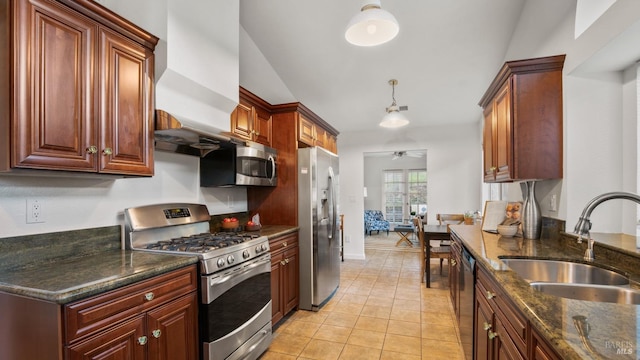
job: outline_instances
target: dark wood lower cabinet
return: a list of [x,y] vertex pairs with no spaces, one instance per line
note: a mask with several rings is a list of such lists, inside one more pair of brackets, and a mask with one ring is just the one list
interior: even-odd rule
[[270,239],[271,257],[271,281],[272,303],[272,324],[275,325],[290,312],[298,307],[299,303],[299,257],[298,234],[294,233],[272,239]]
[[0,293],[0,341],[0,359],[23,360],[98,360],[193,360],[199,357],[197,317],[198,302],[197,293],[197,273],[196,264],[133,284],[64,305],[4,293]]
[[481,265],[477,267],[475,306],[474,359],[479,360],[489,359],[494,360],[522,360],[526,359],[537,360],[557,360],[561,359],[551,348],[511,302],[507,295],[492,277]]

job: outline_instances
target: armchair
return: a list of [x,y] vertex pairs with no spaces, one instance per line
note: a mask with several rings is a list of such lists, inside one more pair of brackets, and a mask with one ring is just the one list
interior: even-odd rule
[[365,210],[364,215],[365,235],[367,234],[371,235],[371,231],[377,231],[378,235],[381,230],[386,231],[388,236],[390,229],[390,225],[389,221],[385,220],[382,211],[378,210]]

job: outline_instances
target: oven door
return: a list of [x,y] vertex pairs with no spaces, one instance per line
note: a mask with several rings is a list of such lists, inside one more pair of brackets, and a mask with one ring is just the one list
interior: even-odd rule
[[272,314],[271,295],[271,257],[268,253],[260,257],[221,272],[202,276],[201,281],[200,334],[203,344],[203,358],[208,360],[227,359],[255,359],[265,351],[270,344],[272,339],[271,318]]

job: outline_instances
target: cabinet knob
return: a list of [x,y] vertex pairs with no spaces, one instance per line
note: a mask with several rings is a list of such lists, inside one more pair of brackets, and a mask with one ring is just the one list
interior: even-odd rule
[[161,335],[161,330],[157,329],[152,331],[152,334],[154,338],[159,338]]
[[111,148],[105,148],[103,151],[103,155],[112,155],[113,152]]
[[282,247],[287,247],[287,242],[283,242],[282,245]]
[[154,299],[154,293],[152,292],[150,292],[145,294],[145,299],[148,301],[150,301]]
[[282,260],[281,263],[282,267],[283,266],[286,264],[284,260]]
[[288,264],[289,263],[289,259],[287,259],[289,258],[285,259],[285,263]]
[[484,330],[487,331],[490,329],[491,329],[492,325],[486,322],[484,322],[483,327]]
[[486,298],[489,300],[495,297],[496,295],[490,291],[487,291],[486,294]]
[[490,170],[492,172],[494,172],[498,169],[495,167],[491,167]]
[[451,266],[456,266],[457,263],[455,259],[452,259],[451,262]]
[[89,146],[86,150],[89,154],[96,154],[98,151],[97,146],[93,145]]
[[499,333],[490,331],[488,333],[488,337],[489,339],[493,339],[497,337]]
[[142,336],[138,338],[138,343],[141,345],[145,345],[147,342],[147,338],[146,336]]

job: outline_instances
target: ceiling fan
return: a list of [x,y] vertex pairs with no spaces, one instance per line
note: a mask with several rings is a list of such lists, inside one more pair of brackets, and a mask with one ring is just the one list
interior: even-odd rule
[[419,158],[423,157],[424,153],[417,151],[394,151],[392,155],[392,160],[395,160],[404,157],[410,157]]

